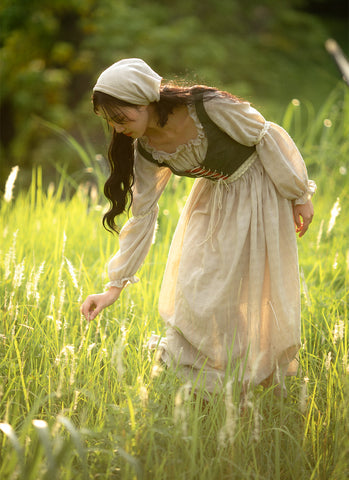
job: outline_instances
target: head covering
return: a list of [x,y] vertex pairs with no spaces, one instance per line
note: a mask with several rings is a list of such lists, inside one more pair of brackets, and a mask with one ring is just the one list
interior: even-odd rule
[[155,101],[159,101],[160,95],[160,86],[162,78],[147,65],[143,60],[136,58],[124,59],[115,63],[104,71],[99,77],[92,91],[99,91],[135,105],[146,105]]

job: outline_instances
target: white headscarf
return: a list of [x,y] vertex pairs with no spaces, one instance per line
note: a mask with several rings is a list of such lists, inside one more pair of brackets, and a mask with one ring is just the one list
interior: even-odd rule
[[160,86],[162,78],[147,65],[143,60],[136,58],[124,59],[115,63],[104,71],[99,77],[92,91],[99,91],[135,105],[146,105],[155,101],[159,101],[160,95]]

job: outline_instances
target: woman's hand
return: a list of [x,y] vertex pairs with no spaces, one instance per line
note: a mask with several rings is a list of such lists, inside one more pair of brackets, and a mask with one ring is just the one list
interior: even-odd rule
[[114,287],[110,287],[108,291],[100,294],[89,295],[81,306],[81,311],[88,321],[92,320],[105,308],[111,305],[119,298],[122,288]]
[[296,226],[296,232],[299,233],[299,237],[302,237],[307,231],[309,226],[313,219],[314,211],[313,205],[311,200],[309,200],[304,204],[298,204],[293,206],[293,211],[294,219]]

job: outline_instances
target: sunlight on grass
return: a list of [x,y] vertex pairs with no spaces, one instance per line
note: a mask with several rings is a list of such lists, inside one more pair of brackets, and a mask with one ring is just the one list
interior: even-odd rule
[[161,201],[157,238],[139,274],[141,282],[126,289],[119,301],[89,325],[80,315],[79,305],[88,293],[102,290],[107,282],[105,265],[118,246],[118,240],[105,232],[101,225],[101,212],[105,205],[96,193],[82,185],[71,199],[61,200],[62,184],[43,190],[40,169],[34,172],[31,190],[1,204],[0,290],[1,294],[0,356],[0,479],[7,479],[178,479],[302,479],[345,480],[348,445],[348,325],[349,229],[347,213],[349,209],[348,160],[349,149],[348,92],[334,92],[317,115],[293,101],[283,118],[304,152],[310,175],[318,184],[318,192],[314,200],[316,215],[309,232],[299,243],[303,311],[302,322],[302,347],[299,353],[299,375],[287,380],[288,398],[276,397],[270,389],[255,388],[242,398],[239,384],[232,381],[217,396],[207,398],[202,390],[194,395],[189,385],[180,382],[173,371],[160,366],[156,353],[147,351],[145,344],[152,333],[164,334],[164,327],[157,311],[157,301],[168,250],[177,219],[192,184],[190,179],[172,179]]

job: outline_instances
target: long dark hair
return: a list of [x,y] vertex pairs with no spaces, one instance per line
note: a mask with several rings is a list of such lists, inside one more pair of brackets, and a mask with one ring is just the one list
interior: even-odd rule
[[[110,203],[110,207],[103,219],[103,226],[109,231],[120,232],[115,222],[115,218],[131,207],[133,198],[132,193],[132,188],[134,181],[133,171],[134,163],[134,150],[133,139],[113,130],[113,134],[108,153],[108,159],[110,167],[110,175],[104,186],[104,193]],[[195,103],[198,95],[202,93],[206,94],[204,98],[207,101],[217,95],[228,97],[238,102],[239,99],[227,92],[219,91],[214,88],[204,86],[196,85],[192,87],[183,87],[169,84],[162,87],[160,93],[160,101],[152,103],[158,116],[158,123],[160,127],[165,126],[170,115],[176,107]],[[130,107],[137,108],[137,106],[118,99],[102,92],[95,91],[93,95],[94,112],[108,119],[118,119],[118,112],[120,107]],[[121,113],[120,118],[125,120],[125,115]]]

